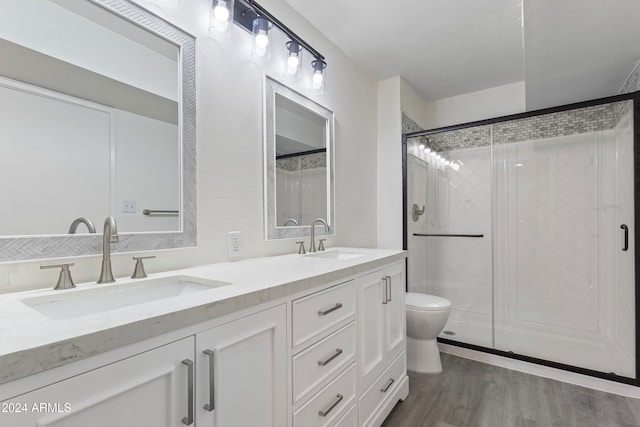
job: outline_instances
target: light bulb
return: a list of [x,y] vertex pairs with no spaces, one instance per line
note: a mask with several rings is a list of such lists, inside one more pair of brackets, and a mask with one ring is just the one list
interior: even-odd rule
[[227,2],[223,0],[220,0],[214,9],[214,15],[217,20],[222,22],[226,22],[229,18],[230,14],[229,10],[227,7]]
[[315,72],[312,79],[313,87],[315,89],[320,89],[322,85],[323,80],[323,76],[321,72]]
[[426,154],[427,154],[431,153],[431,149],[425,146],[424,151]]
[[426,149],[426,145],[422,142],[419,143],[419,148],[420,150],[424,150]]
[[255,37],[255,42],[257,47],[260,48],[266,48],[269,43],[269,39],[265,31],[260,31]]
[[296,70],[300,62],[298,56],[293,54],[289,56],[287,60],[287,64],[289,68],[290,69]]

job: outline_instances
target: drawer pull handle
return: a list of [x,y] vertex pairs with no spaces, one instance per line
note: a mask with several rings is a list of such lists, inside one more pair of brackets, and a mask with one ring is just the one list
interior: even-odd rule
[[325,417],[343,400],[344,396],[340,394],[337,394],[336,399],[327,410],[320,410],[319,413],[320,416]]
[[209,403],[204,405],[204,409],[209,412],[212,412],[215,408],[215,399],[214,376],[214,372],[215,364],[214,366],[215,355],[214,351],[207,349],[202,352],[209,357]]
[[340,303],[336,303],[336,305],[335,306],[331,308],[326,310],[322,310],[318,311],[318,315],[320,316],[324,316],[330,313],[343,307],[344,306]]
[[187,406],[188,404],[187,416],[182,418],[182,423],[188,426],[193,424],[194,418],[193,404],[194,394],[194,386],[193,382],[194,370],[193,362],[188,359],[183,359],[182,364],[186,365],[188,369],[187,402],[188,400]]
[[392,378],[390,378],[387,383],[384,387],[379,390],[384,393],[391,387],[392,383],[393,384],[395,380]]
[[337,348],[333,354],[328,358],[327,359],[318,361],[318,365],[321,366],[325,366],[341,354],[343,353],[343,350],[341,348]]

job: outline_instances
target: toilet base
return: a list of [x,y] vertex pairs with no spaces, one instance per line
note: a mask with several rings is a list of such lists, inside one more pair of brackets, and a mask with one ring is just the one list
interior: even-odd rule
[[407,370],[419,373],[430,374],[437,374],[442,372],[442,367],[440,354],[436,339],[428,340],[418,340],[413,338],[407,337]]

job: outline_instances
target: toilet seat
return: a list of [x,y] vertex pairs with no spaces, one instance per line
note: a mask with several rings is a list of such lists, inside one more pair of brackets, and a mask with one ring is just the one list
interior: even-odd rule
[[406,293],[406,308],[410,310],[423,311],[440,311],[449,309],[451,305],[450,301],[444,298],[432,295],[408,292],[410,293]]

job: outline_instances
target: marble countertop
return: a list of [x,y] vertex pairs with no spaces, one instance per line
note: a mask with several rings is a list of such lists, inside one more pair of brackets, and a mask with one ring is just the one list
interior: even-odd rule
[[[294,254],[207,265],[149,275],[148,279],[117,278],[116,283],[99,285],[95,283],[79,284],[75,289],[55,291],[48,289],[0,295],[0,384],[117,348],[174,331],[266,302],[346,278],[406,257],[405,251],[393,250],[350,248],[331,248],[326,252],[339,251],[359,253],[364,255],[351,259],[342,259],[305,256]],[[176,275],[182,275],[231,283],[232,284],[176,297],[162,299],[68,319],[53,320],[21,302],[26,298],[43,297],[103,287],[116,287],[120,285]]]

